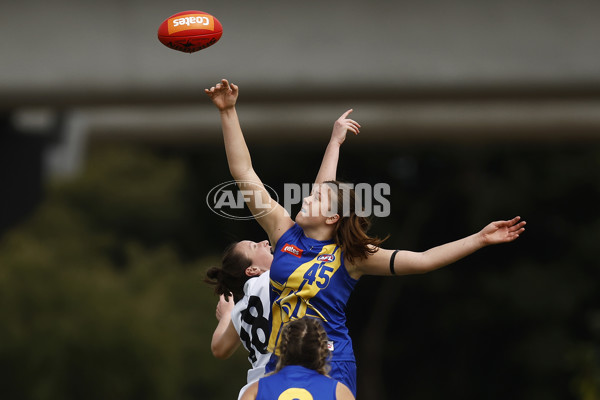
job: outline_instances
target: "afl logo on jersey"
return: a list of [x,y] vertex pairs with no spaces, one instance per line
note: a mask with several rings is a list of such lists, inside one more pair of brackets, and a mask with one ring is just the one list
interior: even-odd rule
[[324,254],[318,256],[317,259],[318,262],[332,262],[335,260],[335,256],[332,254]]
[[303,251],[303,250],[291,244],[286,243],[282,248],[281,251],[292,255],[296,257],[301,258]]

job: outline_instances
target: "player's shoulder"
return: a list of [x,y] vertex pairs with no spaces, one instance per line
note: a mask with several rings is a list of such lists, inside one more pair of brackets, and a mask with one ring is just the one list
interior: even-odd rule
[[335,391],[336,399],[343,400],[354,400],[355,398],[353,394],[349,388],[343,383],[341,382],[337,382],[336,384]]
[[276,247],[279,247],[284,244],[283,241],[286,240],[284,241],[294,240],[298,238],[303,234],[303,229],[295,222],[285,230],[279,238]]
[[270,272],[266,271],[259,276],[248,279],[244,286],[244,292],[246,296],[254,295],[258,294],[264,290],[268,290],[269,283],[270,279]]

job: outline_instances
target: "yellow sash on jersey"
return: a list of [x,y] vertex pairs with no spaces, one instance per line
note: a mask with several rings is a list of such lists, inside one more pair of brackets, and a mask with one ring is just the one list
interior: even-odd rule
[[[309,315],[318,317],[327,322],[326,318],[310,302],[320,291],[328,286],[331,278],[341,265],[341,249],[334,244],[330,244],[323,247],[320,253],[311,260],[300,265],[288,278],[286,282],[282,284],[271,279],[271,286],[278,295],[272,305],[272,328],[268,346],[269,350],[279,356],[277,345],[283,325],[292,320],[299,319],[307,315],[307,311],[312,310]],[[318,261],[319,256],[332,254],[336,257],[333,261]]]

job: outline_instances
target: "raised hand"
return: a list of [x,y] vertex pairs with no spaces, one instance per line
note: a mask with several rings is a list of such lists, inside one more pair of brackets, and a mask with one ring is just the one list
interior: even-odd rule
[[486,245],[493,244],[505,243],[513,241],[519,237],[519,236],[525,229],[524,227],[527,222],[519,220],[522,219],[518,216],[510,220],[504,221],[496,221],[489,224],[480,231],[483,240]]
[[214,86],[209,89],[205,89],[205,93],[209,96],[217,108],[221,111],[232,108],[235,106],[238,96],[238,86],[232,83],[230,84],[227,79],[222,79],[220,83],[218,83]]
[[350,109],[344,113],[335,121],[332,133],[331,141],[333,141],[341,145],[344,141],[348,130],[352,132],[356,135],[360,132],[360,125],[355,121],[346,117],[354,110]]
[[216,317],[219,322],[225,315],[230,315],[232,310],[233,310],[235,304],[234,303],[233,296],[230,295],[226,300],[224,295],[220,295],[219,301],[216,308]]

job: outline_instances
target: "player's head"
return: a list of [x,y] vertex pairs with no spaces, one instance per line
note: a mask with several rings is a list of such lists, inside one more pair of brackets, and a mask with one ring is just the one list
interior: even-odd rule
[[296,217],[296,222],[304,229],[318,227],[322,225],[332,227],[340,217],[341,211],[338,215],[333,198],[335,188],[327,183],[314,185],[311,194],[303,199],[302,206]]
[[300,319],[291,321],[282,328],[280,344],[279,343],[280,357],[276,369],[278,371],[288,365],[298,365],[314,370],[325,376],[329,371],[329,366],[328,361],[330,356],[330,352],[328,348],[328,337],[320,321],[315,318],[304,317]]
[[327,181],[320,185],[316,185],[311,195],[304,199],[302,208],[296,218],[296,222],[304,229],[321,226],[331,231],[331,237],[342,249],[346,257],[350,260],[365,258],[371,252],[372,246],[378,246],[384,241],[368,236],[367,232],[370,227],[370,221],[368,217],[358,215],[356,205],[356,194],[351,185],[337,181]]
[[233,252],[250,260],[250,269],[245,269],[245,274],[250,277],[259,275],[266,271],[270,270],[270,268],[273,258],[272,249],[268,240],[257,242],[247,240],[243,240],[235,244],[232,250]]
[[205,282],[215,285],[215,294],[233,295],[235,303],[244,296],[243,288],[246,281],[252,277],[260,275],[266,271],[270,270],[272,259],[271,248],[268,241],[256,242],[246,240],[230,244],[225,250],[222,257],[221,267],[212,267],[207,272]]

